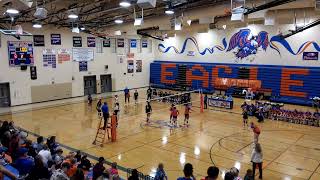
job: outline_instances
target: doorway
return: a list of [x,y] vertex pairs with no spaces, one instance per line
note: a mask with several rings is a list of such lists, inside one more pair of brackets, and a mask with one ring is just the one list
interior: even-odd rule
[[96,76],[84,76],[84,94],[85,96],[91,94],[89,95],[96,94]]
[[10,91],[10,87],[9,83],[0,83],[0,107],[7,107],[11,106]]
[[110,73],[109,75],[102,75],[100,76],[101,84],[101,93],[111,92],[112,90],[112,81]]

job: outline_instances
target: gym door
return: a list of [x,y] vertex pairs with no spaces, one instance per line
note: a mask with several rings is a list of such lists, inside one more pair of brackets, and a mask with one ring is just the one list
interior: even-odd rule
[[84,76],[84,95],[95,94],[96,94],[96,76]]
[[0,86],[0,107],[9,107],[11,104],[10,94],[10,90],[9,83],[1,83]]
[[101,93],[110,92],[112,91],[112,82],[111,75],[102,75],[100,76],[101,84]]

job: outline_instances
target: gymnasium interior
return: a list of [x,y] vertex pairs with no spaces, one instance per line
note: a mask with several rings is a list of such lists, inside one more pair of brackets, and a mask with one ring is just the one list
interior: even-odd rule
[[11,180],[94,180],[117,179],[142,180],[252,180],[256,179],[275,180],[320,180],[320,64],[319,60],[320,44],[320,0],[0,0],[0,179]]

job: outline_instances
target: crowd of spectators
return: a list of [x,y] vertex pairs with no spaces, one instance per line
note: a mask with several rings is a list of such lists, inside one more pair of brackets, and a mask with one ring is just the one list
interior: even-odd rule
[[74,152],[64,153],[62,148],[56,141],[55,136],[52,136],[45,140],[45,138],[41,136],[37,138],[37,141],[33,143],[27,139],[28,134],[15,127],[13,122],[4,121],[0,128],[0,179],[7,178],[13,179],[38,180],[85,180],[89,179],[98,180],[112,179],[115,180],[120,179],[117,168],[117,164],[113,163],[110,168],[106,169],[104,165],[105,161],[103,157],[100,157],[97,163],[93,164],[88,158],[86,154],[81,153],[80,151]]
[[320,125],[320,113],[315,111],[316,112],[305,111],[293,110],[285,109],[282,103],[276,103],[264,102],[256,101],[255,104],[249,104],[245,101],[241,106],[242,109],[251,116],[256,116],[259,122],[262,122],[265,118],[273,120],[277,120],[282,121],[298,124],[300,124],[319,127]]

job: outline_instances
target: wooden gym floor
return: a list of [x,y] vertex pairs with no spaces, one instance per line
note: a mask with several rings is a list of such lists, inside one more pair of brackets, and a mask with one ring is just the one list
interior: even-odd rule
[[[124,106],[124,100],[121,92],[120,96],[121,110],[120,120],[117,135],[117,143],[107,142],[103,147],[92,145],[98,122],[94,101],[92,109],[88,107],[86,101],[81,101],[69,103],[69,100],[63,100],[64,104],[46,107],[39,104],[37,108],[14,112],[0,116],[0,120],[13,120],[16,125],[36,134],[46,137],[55,135],[59,143],[82,151],[96,157],[103,156],[109,161],[116,161],[121,166],[128,168],[136,168],[145,174],[153,174],[159,162],[163,162],[170,180],[183,175],[182,171],[184,163],[191,162],[194,167],[194,173],[197,179],[206,176],[206,169],[214,163],[221,171],[220,179],[224,172],[234,166],[240,167],[240,175],[243,177],[247,169],[251,167],[250,159],[253,139],[251,130],[243,129],[241,112],[239,107],[243,100],[235,99],[235,108],[231,111],[220,111],[224,109],[210,109],[201,114],[199,107],[199,98],[197,94],[193,94],[193,111],[190,116],[190,128],[181,128],[170,129],[165,122],[169,120],[169,104],[158,102],[153,102],[152,122],[150,126],[145,126],[144,102],[137,105],[132,104]],[[258,126],[263,130],[259,140],[262,145],[264,157],[263,169],[263,180],[300,180],[305,179],[320,180],[320,128],[267,120]],[[307,107],[285,105],[286,108],[311,109]],[[145,91],[140,91],[141,102],[144,97]],[[113,104],[111,98],[105,99],[109,105]],[[180,116],[178,122],[182,123],[184,117]],[[256,121],[255,118],[250,117],[249,121]],[[182,113],[184,108],[179,107]],[[124,177],[126,173],[121,173]]]

